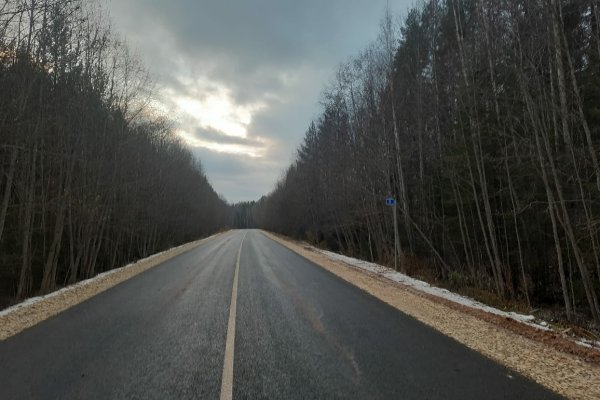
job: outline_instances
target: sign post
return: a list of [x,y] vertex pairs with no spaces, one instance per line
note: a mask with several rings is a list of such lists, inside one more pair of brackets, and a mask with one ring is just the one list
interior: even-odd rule
[[394,235],[394,267],[395,271],[398,271],[397,261],[398,255],[398,237],[397,214],[397,201],[393,198],[386,198],[386,205],[392,207],[393,213]]

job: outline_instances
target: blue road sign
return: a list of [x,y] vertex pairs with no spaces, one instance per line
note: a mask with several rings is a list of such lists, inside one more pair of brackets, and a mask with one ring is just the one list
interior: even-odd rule
[[396,200],[393,198],[386,198],[386,205],[389,206],[394,206],[396,204]]

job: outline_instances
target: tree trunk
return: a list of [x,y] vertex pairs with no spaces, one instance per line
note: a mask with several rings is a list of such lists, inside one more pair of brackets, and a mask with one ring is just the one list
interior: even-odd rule
[[31,267],[32,257],[31,250],[32,223],[34,210],[34,196],[36,176],[37,142],[33,148],[31,156],[31,164],[27,176],[28,179],[26,193],[27,193],[24,213],[22,243],[21,261],[22,261],[18,284],[16,298],[21,299],[30,294],[32,274]]
[[15,146],[12,151],[11,155],[9,168],[8,172],[2,201],[0,211],[0,243],[1,241],[4,227],[9,203],[11,197],[13,180],[16,167],[16,162],[18,154],[18,150]]

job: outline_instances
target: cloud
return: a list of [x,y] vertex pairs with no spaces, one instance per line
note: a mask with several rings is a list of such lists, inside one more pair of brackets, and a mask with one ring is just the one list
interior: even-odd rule
[[214,151],[213,152],[247,156],[253,158],[259,159],[265,156],[268,149],[268,141],[265,139],[248,139],[244,137],[224,134],[220,132],[202,129],[197,129],[194,133],[190,133],[183,130],[176,131],[179,137],[192,148],[202,148]]
[[217,193],[225,195],[229,202],[235,202],[251,200],[256,200],[270,191],[273,184],[273,171],[278,171],[280,165],[274,162],[267,161],[258,163],[250,157],[242,155],[226,154],[220,154],[204,148],[192,148],[193,154],[199,158],[210,181]]
[[[380,18],[388,0],[307,0],[303,1],[265,0],[242,1],[236,0],[106,0],[117,30],[138,53],[156,80],[161,107],[177,121],[178,132],[202,161],[210,181],[230,201],[256,199],[269,192],[283,171],[292,160],[310,122],[317,114],[320,93],[339,63],[357,52],[376,37]],[[409,5],[405,0],[397,1]]]
[[223,144],[233,144],[251,147],[258,147],[265,146],[265,140],[258,138],[248,138],[236,136],[227,135],[215,130],[199,128],[193,133],[193,137],[197,139],[214,143]]

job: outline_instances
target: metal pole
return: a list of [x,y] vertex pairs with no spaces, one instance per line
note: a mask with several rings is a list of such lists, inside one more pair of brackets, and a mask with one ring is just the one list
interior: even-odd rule
[[394,202],[393,207],[394,232],[394,238],[395,236],[394,245],[394,267],[395,271],[398,271],[397,261],[398,255],[398,236],[397,215],[397,209],[396,202]]

